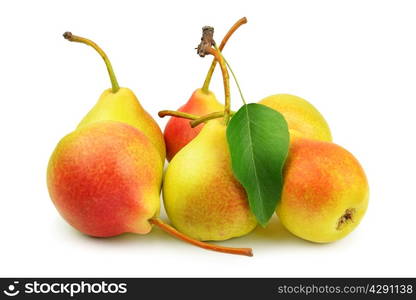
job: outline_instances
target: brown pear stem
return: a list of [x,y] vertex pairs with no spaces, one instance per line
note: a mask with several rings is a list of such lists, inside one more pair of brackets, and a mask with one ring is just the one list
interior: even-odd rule
[[152,224],[157,226],[166,232],[175,237],[189,243],[202,248],[209,250],[225,253],[232,254],[249,256],[253,256],[252,249],[250,248],[237,248],[220,246],[212,244],[205,243],[191,238],[181,233],[168,224],[164,223],[161,219],[157,218],[153,218],[148,221]]
[[[230,95],[229,76],[226,64],[223,58],[219,49],[215,47],[215,42],[213,38],[214,28],[210,26],[204,26],[202,29],[202,34],[201,41],[196,49],[199,56],[204,58],[208,54],[212,54],[220,65],[223,77],[223,80],[225,97],[224,118],[225,124],[228,124],[230,117]],[[215,48],[214,50],[213,45]]]
[[[242,25],[247,23],[247,19],[248,18],[244,17],[240,19],[229,29],[229,30],[222,40],[220,45],[218,50],[222,51],[224,47],[233,33]],[[217,63],[217,59],[213,59],[209,70],[206,76],[202,89],[205,93],[209,91],[209,86]]]
[[63,35],[65,39],[66,39],[72,42],[77,42],[85,44],[90,46],[96,50],[103,59],[105,63],[107,68],[112,86],[112,93],[116,93],[120,88],[118,83],[113,69],[111,63],[106,54],[97,44],[90,40],[86,38],[81,37],[74,35],[70,32],[65,32]]
[[195,115],[183,112],[177,111],[167,110],[163,110],[158,112],[158,116],[162,118],[166,116],[171,116],[183,118],[192,120],[196,120],[200,118],[200,116]]

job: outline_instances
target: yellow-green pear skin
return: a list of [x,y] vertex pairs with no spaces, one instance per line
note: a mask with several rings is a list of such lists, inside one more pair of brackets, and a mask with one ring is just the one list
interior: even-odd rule
[[163,134],[155,121],[141,105],[134,93],[129,88],[121,88],[113,94],[112,89],[108,89],[103,92],[95,105],[81,121],[77,128],[83,127],[94,122],[107,120],[118,121],[128,124],[138,129],[146,135],[158,151],[164,163],[166,151]]
[[326,243],[338,240],[346,236],[357,227],[367,210],[369,194],[369,188],[367,179],[363,169],[357,159],[349,152],[337,144],[298,137],[291,139],[290,152],[284,168],[284,183],[281,200],[277,208],[277,213],[283,226],[295,235],[306,240],[319,243]]
[[302,136],[306,138],[331,142],[332,140],[330,129],[326,121],[319,111],[310,103],[302,98],[288,94],[276,94],[262,99],[259,103],[267,106],[281,113],[285,118],[288,124],[289,129],[296,131]]
[[226,127],[222,119],[209,121],[195,138],[175,155],[168,166],[165,176],[163,188],[164,205],[169,218],[176,228],[187,235],[199,240],[225,240],[247,234],[255,228],[257,224],[255,217],[251,212],[245,190],[232,174],[231,161],[226,136]]

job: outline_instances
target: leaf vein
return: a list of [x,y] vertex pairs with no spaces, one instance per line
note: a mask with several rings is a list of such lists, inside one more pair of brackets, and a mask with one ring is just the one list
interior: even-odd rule
[[[261,192],[258,184],[259,180],[257,168],[255,162],[254,153],[254,149],[253,152],[250,148],[250,154],[253,165],[254,174],[256,179],[256,184],[257,186],[256,190],[259,198],[261,199]],[[248,125],[247,125],[249,129],[248,131],[249,133],[249,140],[251,145],[253,145],[253,141],[251,131],[251,120],[249,116],[248,110],[248,106],[246,106],[246,114],[248,121]],[[264,214],[263,208],[262,211]],[[254,147],[249,147],[252,148]]]

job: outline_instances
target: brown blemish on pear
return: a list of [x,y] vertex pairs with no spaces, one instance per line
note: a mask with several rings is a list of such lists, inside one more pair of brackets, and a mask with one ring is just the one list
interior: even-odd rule
[[347,208],[345,212],[338,220],[336,229],[338,230],[342,230],[347,224],[355,222],[354,221],[354,216],[356,212],[356,209],[354,208]]

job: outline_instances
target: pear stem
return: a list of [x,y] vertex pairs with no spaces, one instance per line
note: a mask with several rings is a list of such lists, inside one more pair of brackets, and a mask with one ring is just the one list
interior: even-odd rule
[[[229,30],[222,40],[219,47],[219,50],[222,51],[224,47],[233,33],[242,25],[247,23],[247,19],[248,18],[244,17],[240,19],[229,29]],[[209,91],[209,87],[215,68],[217,63],[217,59],[213,59],[209,70],[206,76],[204,83],[202,87],[202,91],[207,92]]]
[[[217,111],[219,112],[214,112],[200,117],[197,119],[190,121],[190,124],[192,128],[193,128],[205,122],[213,119],[220,118],[224,116],[224,111]],[[233,113],[234,112],[230,112],[231,116]]]
[[224,118],[225,124],[228,124],[230,118],[231,104],[230,95],[229,74],[227,68],[220,51],[213,48],[208,48],[206,52],[212,55],[213,55],[220,65],[223,77],[224,91],[225,97]]
[[118,83],[114,72],[110,61],[105,53],[97,44],[90,40],[85,38],[74,35],[70,32],[65,32],[63,35],[65,39],[66,39],[72,42],[77,42],[85,44],[90,46],[96,50],[103,59],[106,65],[109,76],[111,81],[112,87],[112,92],[114,93],[118,92],[120,88]]
[[[199,125],[200,124],[213,119],[220,118],[224,116],[224,111],[221,111],[215,112],[201,116],[199,116],[179,111],[163,110],[164,111],[159,111],[158,115],[162,118],[166,116],[170,116],[182,118],[192,120],[189,125],[193,128]],[[235,112],[231,111],[230,113],[232,116]]]
[[171,116],[183,118],[192,120],[196,120],[200,118],[200,116],[195,115],[183,112],[177,111],[167,110],[163,110],[158,112],[158,116],[162,118],[166,116]]
[[157,226],[166,232],[175,237],[189,243],[204,249],[225,253],[232,254],[249,256],[253,256],[252,249],[250,248],[239,248],[227,247],[211,244],[205,243],[191,238],[181,233],[168,224],[164,223],[161,219],[157,218],[153,218],[148,221],[152,224]]

